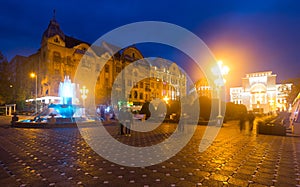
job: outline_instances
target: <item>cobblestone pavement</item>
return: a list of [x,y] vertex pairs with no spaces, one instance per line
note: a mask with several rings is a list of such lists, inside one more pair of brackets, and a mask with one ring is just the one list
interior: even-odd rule
[[[175,156],[166,161],[159,164],[143,168],[126,167],[115,164],[104,159],[95,153],[83,140],[77,128],[34,129],[18,128],[11,128],[6,125],[0,125],[0,186],[144,186],[265,186],[300,186],[300,173],[299,169],[300,155],[300,137],[267,136],[244,132],[240,133],[237,122],[233,121],[224,125],[215,141],[205,152],[198,152],[200,141],[206,127],[201,125],[197,127],[195,134],[187,146]],[[125,143],[140,146],[152,145],[161,141],[169,136],[177,126],[173,124],[163,124],[154,131],[147,133],[141,133],[133,132],[131,137],[122,136],[117,134],[118,126],[114,125],[107,125],[106,128],[115,139]]]

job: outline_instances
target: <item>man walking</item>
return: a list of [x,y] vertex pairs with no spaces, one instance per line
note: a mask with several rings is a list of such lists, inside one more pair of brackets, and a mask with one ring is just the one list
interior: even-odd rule
[[251,133],[253,129],[253,125],[255,118],[255,116],[251,110],[248,115],[249,125],[249,129]]

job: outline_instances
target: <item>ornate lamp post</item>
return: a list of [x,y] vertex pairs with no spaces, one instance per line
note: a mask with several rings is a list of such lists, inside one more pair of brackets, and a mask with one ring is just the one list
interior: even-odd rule
[[86,87],[87,86],[83,86],[81,90],[80,88],[80,93],[83,95],[81,95],[83,102],[83,107],[85,107],[85,100],[87,97],[87,95],[89,91]]
[[229,70],[230,69],[226,66],[224,66],[222,61],[218,61],[217,64],[217,66],[213,67],[211,70],[214,75],[218,77],[217,78],[214,82],[217,88],[218,102],[218,114],[217,118],[218,120],[218,124],[220,124],[223,118],[222,114],[221,113],[221,87],[225,85],[226,80],[223,77],[223,76],[228,74]]
[[35,78],[35,112],[37,115],[37,74],[33,72],[30,74],[31,79],[32,78]]

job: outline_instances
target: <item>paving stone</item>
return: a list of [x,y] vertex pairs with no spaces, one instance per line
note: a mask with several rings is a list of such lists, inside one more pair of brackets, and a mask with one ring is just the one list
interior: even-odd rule
[[250,184],[249,187],[269,187],[266,185],[259,184],[257,183],[253,183],[255,184]]
[[238,186],[247,186],[248,185],[248,181],[246,180],[241,179],[232,177],[230,179],[229,177],[228,183],[231,184]]
[[299,184],[299,181],[296,180],[296,176],[295,178],[286,177],[284,176],[279,176],[275,179],[277,180],[276,184],[280,184],[282,183],[292,185],[296,186],[295,185]]
[[256,183],[268,186],[272,186],[274,182],[273,181],[272,179],[268,178],[254,177],[256,178],[253,178],[254,183]]
[[213,174],[209,176],[209,178],[214,180],[221,181],[227,181],[229,177],[227,176],[226,176],[219,174]]
[[220,185],[220,187],[224,185],[223,182],[214,180],[206,180],[206,179],[202,181],[202,185],[205,186],[210,186],[219,187]]

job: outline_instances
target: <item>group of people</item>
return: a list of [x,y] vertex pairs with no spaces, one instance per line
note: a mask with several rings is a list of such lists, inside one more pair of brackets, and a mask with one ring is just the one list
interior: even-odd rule
[[131,136],[131,132],[130,127],[131,129],[131,125],[133,122],[133,116],[131,112],[130,108],[123,107],[119,112],[119,119],[120,131],[119,133],[120,135]]
[[244,113],[243,112],[240,116],[239,126],[240,124],[240,131],[244,130],[245,129],[245,125],[247,120],[249,121],[249,131],[251,132],[253,129],[254,122],[255,118],[255,114],[254,116],[253,112],[250,111],[248,114]]

